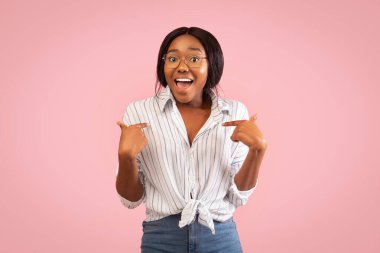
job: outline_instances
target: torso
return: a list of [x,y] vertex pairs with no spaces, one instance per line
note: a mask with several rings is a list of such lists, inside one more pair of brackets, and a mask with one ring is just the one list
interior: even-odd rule
[[202,127],[208,119],[211,113],[211,101],[209,101],[207,108],[182,108],[180,107],[178,108],[180,112],[186,128],[190,146],[191,146],[194,139],[197,134]]

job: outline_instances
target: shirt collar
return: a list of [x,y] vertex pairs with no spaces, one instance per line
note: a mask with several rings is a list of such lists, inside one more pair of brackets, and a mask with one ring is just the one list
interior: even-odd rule
[[[173,106],[176,102],[174,98],[168,85],[157,95],[158,99],[158,103],[159,107],[162,112],[167,108],[169,103]],[[217,94],[212,90],[210,90],[209,94],[210,94],[212,101],[212,110],[214,110],[216,106],[221,112],[225,111],[230,114],[230,105],[223,99],[217,96]]]

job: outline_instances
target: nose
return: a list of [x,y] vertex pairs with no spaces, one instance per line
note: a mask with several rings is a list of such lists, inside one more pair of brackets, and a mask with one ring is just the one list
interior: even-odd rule
[[187,72],[189,69],[185,61],[185,59],[181,59],[177,68],[178,71],[181,72]]

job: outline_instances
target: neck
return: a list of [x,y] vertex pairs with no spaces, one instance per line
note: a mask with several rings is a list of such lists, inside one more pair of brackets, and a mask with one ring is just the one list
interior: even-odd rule
[[209,109],[211,106],[212,102],[211,98],[208,94],[204,93],[199,97],[197,98],[188,103],[182,103],[176,100],[176,104],[178,108],[185,109]]

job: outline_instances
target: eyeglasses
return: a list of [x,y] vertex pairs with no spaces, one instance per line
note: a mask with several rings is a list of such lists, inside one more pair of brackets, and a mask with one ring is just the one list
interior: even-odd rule
[[[186,56],[185,57],[185,61],[186,65],[190,68],[197,68],[201,67],[202,61],[202,59],[207,59],[207,57],[203,56],[192,55],[188,55]],[[163,54],[165,55],[161,58],[165,61],[165,65],[169,68],[177,68],[182,58],[178,56],[171,54]]]

